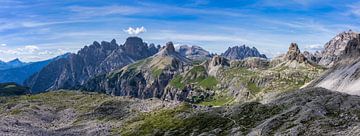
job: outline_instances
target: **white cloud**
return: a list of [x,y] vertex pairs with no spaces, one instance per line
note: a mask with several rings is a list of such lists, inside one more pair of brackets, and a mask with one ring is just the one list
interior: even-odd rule
[[2,47],[7,46],[7,44],[1,44],[0,46]]
[[38,46],[32,45],[28,45],[24,47],[24,50],[26,50],[32,53],[33,53],[39,50],[40,48]]
[[13,59],[18,58],[24,61],[28,61],[28,62],[44,60],[50,58],[66,53],[66,51],[62,49],[49,48],[45,49],[39,47],[35,45],[25,45],[27,46],[16,47],[14,48],[9,46],[5,46],[1,48],[0,49],[1,59],[5,61],[8,61]]
[[146,30],[143,26],[139,28],[139,27],[134,28],[130,27],[126,30],[123,30],[126,32],[130,35],[136,35],[146,32]]

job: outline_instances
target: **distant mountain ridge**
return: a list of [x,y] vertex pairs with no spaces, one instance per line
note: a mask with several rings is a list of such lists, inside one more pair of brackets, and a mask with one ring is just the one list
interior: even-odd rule
[[21,61],[17,58],[16,59],[6,62],[0,60],[0,70],[4,70],[14,68],[23,66],[29,64]]
[[37,93],[50,90],[65,89],[72,88],[84,84],[89,78],[121,68],[137,60],[141,59],[146,58],[156,53],[159,49],[154,46],[148,46],[141,38],[137,37],[129,37],[123,45],[117,45],[115,38],[110,42],[104,41],[100,43],[95,41],[90,45],[83,48],[76,54],[72,54],[67,58],[60,59],[52,62],[48,65],[25,81],[25,85],[30,86],[32,93]]
[[254,47],[251,48],[245,45],[241,45],[243,46],[238,46],[230,47],[223,53],[220,55],[231,60],[241,60],[250,57],[254,57],[267,58],[265,54],[260,54],[260,52]]
[[71,53],[67,53],[51,59],[37,62],[26,63],[26,65],[20,66],[13,68],[6,69],[4,70],[0,70],[0,83],[11,82],[15,82],[18,84],[23,84],[25,80],[31,76],[32,75],[40,71],[40,70],[51,62],[59,59],[68,57],[70,54]]

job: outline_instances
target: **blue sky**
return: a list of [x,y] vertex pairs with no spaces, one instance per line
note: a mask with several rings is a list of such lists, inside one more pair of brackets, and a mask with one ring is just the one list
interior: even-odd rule
[[330,0],[228,0],[184,0],[180,1],[166,0],[67,0],[60,1],[46,0],[19,1],[15,0],[0,0],[0,60],[8,61],[15,58],[19,58],[24,61],[33,61],[42,60],[56,56],[66,52],[75,52],[84,46],[90,44],[94,41],[109,41],[115,38],[120,44],[130,35],[124,31],[131,27],[135,29],[143,27],[147,31],[137,35],[147,42],[164,45],[168,40],[178,44],[198,45],[214,53],[220,53],[226,50],[229,46],[242,45],[254,46],[267,55],[272,57],[285,52],[291,42],[297,42],[302,50],[314,50],[319,49],[336,34],[351,29],[355,31],[360,31],[360,2],[353,0],[344,0],[340,1]]

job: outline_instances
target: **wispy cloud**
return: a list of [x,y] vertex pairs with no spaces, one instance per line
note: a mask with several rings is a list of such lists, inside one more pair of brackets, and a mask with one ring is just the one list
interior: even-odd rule
[[39,46],[33,45],[27,45],[25,46],[18,47],[2,46],[0,47],[0,51],[1,57],[0,55],[0,60],[7,61],[17,58],[21,59],[21,60],[29,62],[33,61],[37,61],[56,56],[66,53],[66,51],[62,49],[58,49],[54,48],[46,49],[40,48]]
[[91,17],[98,16],[117,15],[130,15],[138,13],[140,13],[145,10],[139,7],[125,6],[113,5],[111,6],[102,6],[98,7],[80,6],[72,6],[68,7],[69,10],[75,13],[75,16],[80,17]]
[[360,17],[360,7],[359,9],[360,5],[360,2],[356,2],[358,3],[353,3],[350,5],[347,6],[350,8],[350,11],[349,11],[351,15],[356,15],[354,16]]

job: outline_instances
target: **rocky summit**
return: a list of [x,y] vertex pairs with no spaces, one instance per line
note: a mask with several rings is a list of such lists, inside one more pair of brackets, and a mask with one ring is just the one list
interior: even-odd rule
[[234,60],[240,60],[244,59],[248,57],[257,57],[266,58],[266,55],[262,54],[260,54],[258,50],[254,47],[251,48],[247,46],[243,45],[244,46],[238,46],[230,47],[222,54],[220,55],[229,59]]

